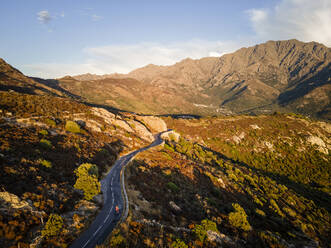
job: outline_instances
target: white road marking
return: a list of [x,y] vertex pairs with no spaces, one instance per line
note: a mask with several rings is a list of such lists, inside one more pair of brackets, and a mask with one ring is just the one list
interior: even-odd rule
[[[159,142],[153,142],[152,144],[147,147],[143,148],[124,156],[125,157],[120,158],[111,169],[105,180],[109,182],[110,178],[109,176],[112,176],[111,181],[111,187],[116,176],[121,176],[116,172],[120,172],[123,166],[124,166],[137,154],[142,151],[144,151],[150,148],[159,144],[162,144]],[[107,219],[109,219],[110,215],[114,208],[114,192],[111,188],[110,190],[112,191],[112,206],[105,220],[104,221],[105,224]],[[103,225],[99,227],[93,235],[95,237],[98,232],[104,225]],[[93,238],[90,238],[84,245],[82,248],[85,248],[87,245]],[[108,189],[108,187],[105,188],[105,193],[107,193]],[[106,202],[106,198],[105,196],[105,200]],[[114,218],[114,220],[112,222],[116,220]]]
[[113,208],[113,205],[108,214],[108,217],[111,212]]
[[104,221],[105,224],[108,219],[110,215],[110,214],[109,212],[105,220]]
[[93,236],[95,236],[98,231],[103,227],[101,226],[95,231],[97,232],[94,232]]
[[84,248],[90,241],[90,239],[89,239],[82,248]]

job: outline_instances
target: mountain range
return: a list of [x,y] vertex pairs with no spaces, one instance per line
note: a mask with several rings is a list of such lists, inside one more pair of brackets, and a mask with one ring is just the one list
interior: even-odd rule
[[59,80],[61,86],[69,91],[95,102],[100,103],[147,114],[187,113],[203,115],[208,115],[246,113],[267,113],[277,111],[296,112],[326,119],[330,119],[331,81],[331,49],[321,44],[314,42],[305,43],[297,40],[288,40],[284,41],[271,41],[248,48],[242,48],[233,53],[224,55],[220,57],[209,57],[196,60],[186,59],[170,66],[159,66],[151,64],[133,71],[127,74],[110,74],[101,76],[90,74],[85,74]]
[[[331,124],[320,119],[330,120],[330,78],[330,48],[314,42],[308,43],[290,40],[286,41],[271,41],[216,58],[186,59],[171,66],[149,65],[126,74],[64,76],[59,79],[45,79],[28,77],[4,61],[0,60],[0,247],[70,247],[86,230],[93,235],[99,248],[114,247],[206,247],[253,248],[278,247],[330,247],[331,239]],[[116,187],[125,194],[126,213],[119,223],[113,216],[119,197],[113,191]],[[123,166],[121,177],[113,177],[118,165]],[[174,114],[200,114],[202,118],[190,118]],[[158,146],[145,148],[156,139],[164,141]],[[105,217],[99,211],[109,214],[103,221],[90,225],[93,220]],[[81,246],[90,247],[94,244],[89,240]],[[137,154],[129,160],[123,154]],[[110,223],[117,227],[110,233]]]
[[220,115],[272,113],[276,111],[283,112],[294,112],[327,120],[331,120],[331,49],[321,44],[314,42],[305,43],[297,40],[286,40],[284,41],[272,41],[246,48],[242,48],[233,53],[227,54],[220,57],[208,57],[195,60],[188,58],[169,66],[159,66],[151,64],[134,70],[127,74],[108,74],[102,75],[86,74],[46,80],[37,78],[28,78],[4,61],[0,60],[0,89],[10,89],[22,92],[35,92],[62,96],[66,95],[78,98],[91,103],[144,114],[164,115],[170,114]]

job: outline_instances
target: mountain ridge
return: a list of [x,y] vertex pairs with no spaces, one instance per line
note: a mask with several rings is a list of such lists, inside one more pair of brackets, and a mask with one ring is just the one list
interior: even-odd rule
[[[193,104],[213,105],[218,106],[206,114],[218,114],[220,108],[225,108],[234,113],[248,113],[252,109],[260,109],[259,112],[286,111],[297,112],[330,120],[331,89],[330,85],[331,75],[331,49],[322,44],[315,42],[306,43],[293,39],[282,41],[270,41],[250,47],[246,47],[220,57],[208,57],[200,59],[186,59],[169,66],[159,66],[151,64],[134,70],[126,74],[111,74],[101,76],[108,78],[133,78],[146,84],[161,88],[170,89],[190,103],[190,107],[182,107],[182,113],[190,109],[195,113],[203,112],[200,108],[193,108]],[[153,112],[163,113],[159,109]],[[262,106],[270,106],[265,108]]]
[[331,121],[331,49],[317,42],[306,43],[293,39],[282,41],[270,41],[250,47],[246,47],[220,57],[207,57],[199,59],[192,59],[188,58],[168,66],[160,66],[151,64],[134,70],[127,74],[120,74],[116,73],[103,75],[86,74],[47,80],[35,78],[28,78],[2,60],[0,69],[2,81],[1,87],[7,90],[10,89],[22,92],[27,91],[42,94],[48,94],[81,98],[83,101],[139,113],[160,115],[185,113],[204,116],[211,115],[255,114],[279,112],[294,112]]
[[[187,59],[166,68],[150,65],[132,72],[140,80],[122,74],[115,78],[80,81],[71,76],[55,79],[30,78],[0,59],[0,246],[5,247],[69,247],[95,217],[107,197],[100,194],[100,182],[119,156],[144,147],[154,140],[155,134],[168,130],[162,137],[164,144],[139,154],[127,166],[124,177],[129,204],[129,215],[99,247],[251,247],[329,247],[331,224],[331,184],[330,180],[331,124],[293,113],[279,113],[270,111],[297,111],[298,106],[310,114],[325,118],[330,112],[330,49],[316,44],[301,43],[297,41],[268,42],[254,47],[242,49],[227,57],[196,60]],[[156,116],[136,115],[136,111],[152,113],[179,113],[178,115]],[[213,116],[187,116],[180,113],[196,113]],[[117,204],[115,200],[110,207],[105,205],[109,214]],[[264,113],[256,116],[241,113]],[[102,224],[97,227],[95,234],[102,228]],[[115,193],[110,188],[107,195]],[[109,215],[108,222],[114,219]]]

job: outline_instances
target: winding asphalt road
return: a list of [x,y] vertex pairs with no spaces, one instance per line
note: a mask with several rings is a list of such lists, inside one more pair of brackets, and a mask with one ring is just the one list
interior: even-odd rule
[[[97,245],[102,244],[107,237],[114,228],[119,220],[120,220],[123,213],[124,207],[125,202],[123,201],[121,189],[121,170],[134,156],[140,152],[147,150],[152,147],[160,145],[163,141],[160,135],[171,130],[169,130],[164,132],[157,134],[153,143],[148,146],[135,151],[128,154],[119,158],[115,163],[105,178],[101,180],[101,191],[103,192],[104,200],[104,205],[102,209],[90,226],[79,238],[75,240],[71,247],[72,248],[91,248]],[[119,206],[119,213],[116,213],[115,206]],[[123,190],[126,198],[125,187],[123,184]]]

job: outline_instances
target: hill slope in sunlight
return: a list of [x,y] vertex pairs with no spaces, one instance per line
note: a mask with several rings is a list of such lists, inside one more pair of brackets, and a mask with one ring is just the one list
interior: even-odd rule
[[163,148],[156,148],[152,151],[147,151],[139,155],[127,169],[127,181],[130,206],[129,218],[113,232],[105,246],[116,244],[121,247],[143,247],[147,245],[153,247],[255,247],[329,247],[331,226],[330,192],[331,154],[331,127],[329,123],[312,121],[301,116],[279,114],[252,117],[247,116],[203,118],[194,120],[165,118],[168,126],[177,132],[169,135]]
[[[219,58],[214,57],[195,60],[187,59],[170,66],[163,66],[149,65],[135,70],[125,75],[121,74],[112,74],[101,76],[82,75],[75,78],[81,80],[81,85],[88,84],[100,85],[105,90],[109,89],[108,96],[110,100],[119,96],[119,101],[113,100],[112,103],[121,105],[124,100],[130,101],[132,93],[142,103],[147,102],[147,108],[139,106],[130,107],[131,111],[148,113],[188,113],[204,115],[211,114],[250,113],[270,113],[274,111],[297,112],[330,120],[331,84],[331,49],[321,44],[314,42],[306,43],[295,40],[286,40],[284,41],[271,41],[248,48],[242,48],[233,53],[224,55]],[[126,92],[112,92],[111,82],[116,83],[113,79],[109,84],[105,84],[105,78],[117,79],[131,93],[126,96]],[[167,97],[171,96],[171,99],[183,99],[182,105],[175,107],[174,101],[166,102],[162,96],[164,91],[168,91]],[[157,104],[149,106],[150,100],[143,95],[134,94],[138,91],[146,91],[156,99]],[[133,89],[125,81],[121,81],[124,77],[138,80],[137,87]],[[62,87],[74,90],[74,86],[63,83]],[[107,104],[107,99],[102,99],[103,103]]]

